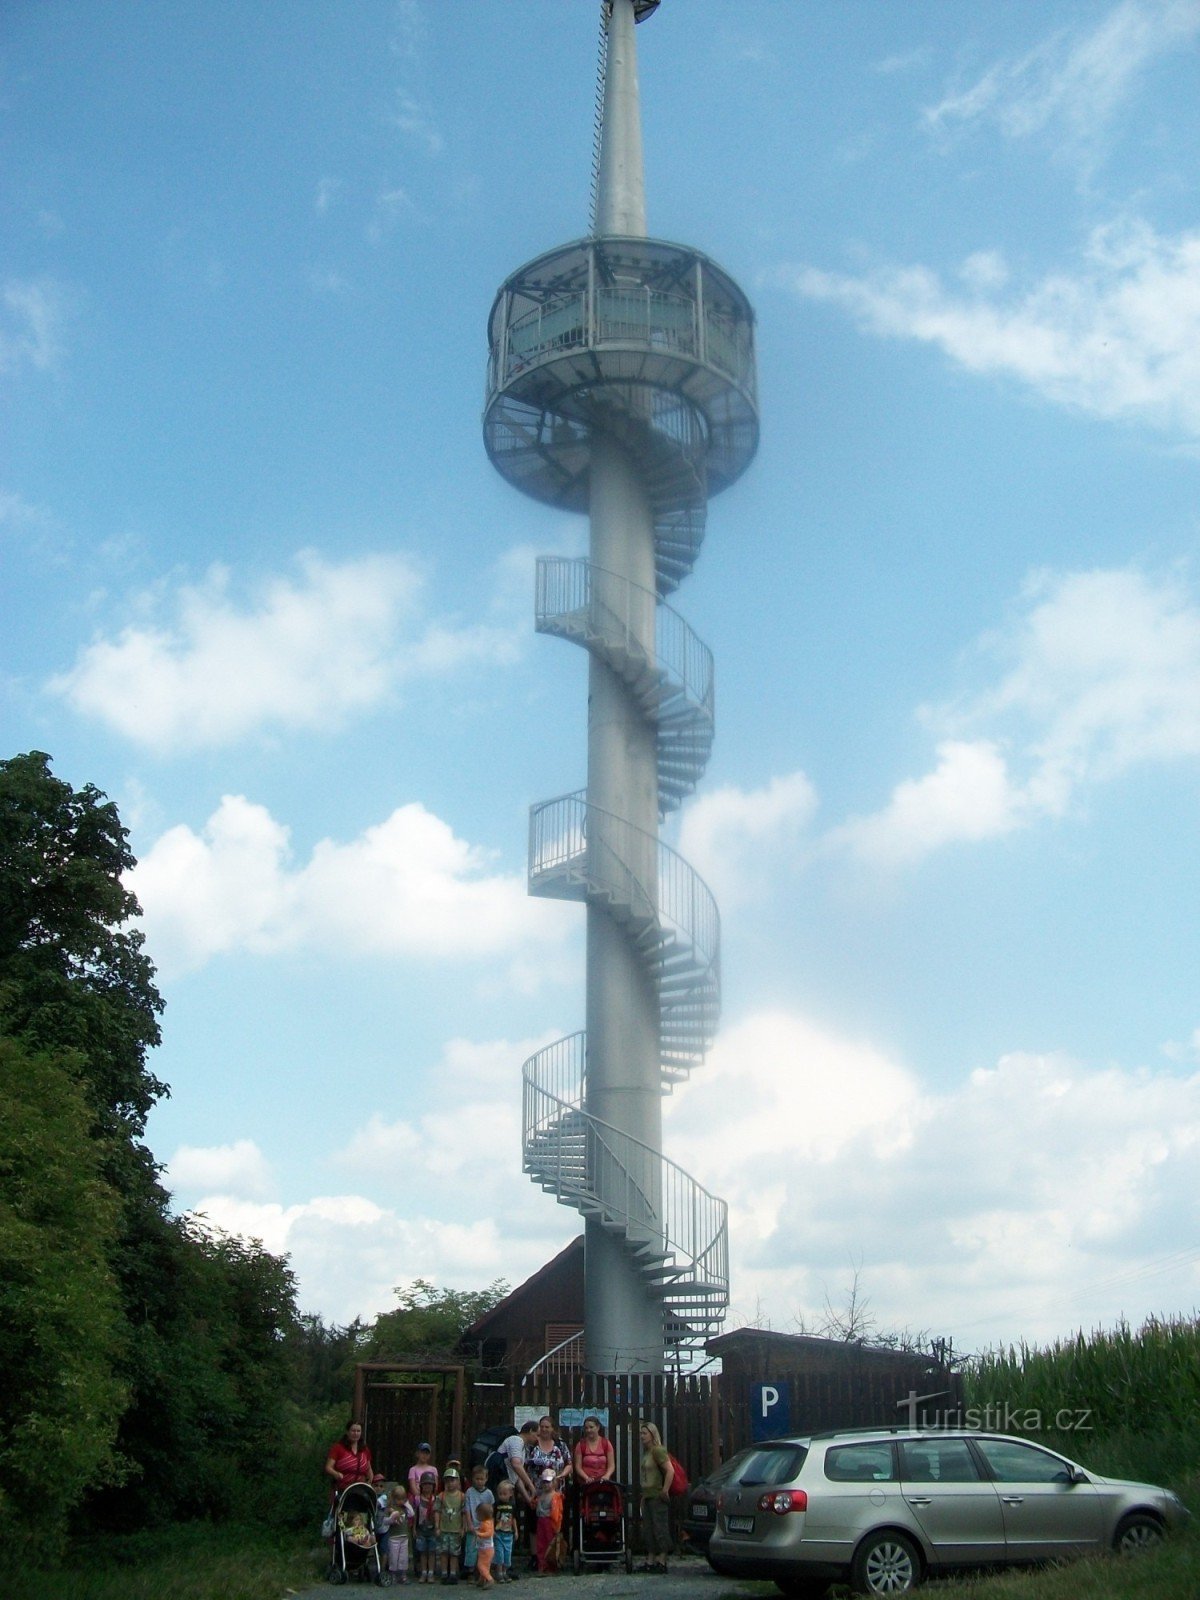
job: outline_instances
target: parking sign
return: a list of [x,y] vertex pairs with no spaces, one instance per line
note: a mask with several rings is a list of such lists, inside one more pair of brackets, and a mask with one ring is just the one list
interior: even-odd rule
[[791,1429],[790,1404],[790,1385],[785,1379],[773,1382],[751,1384],[750,1403],[752,1440],[757,1441],[789,1433]]

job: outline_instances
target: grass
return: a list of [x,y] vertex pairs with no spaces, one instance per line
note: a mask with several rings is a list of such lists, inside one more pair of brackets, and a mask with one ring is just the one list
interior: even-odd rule
[[1200,1588],[1200,1551],[1195,1536],[1185,1536],[1168,1542],[1159,1550],[1130,1559],[1096,1558],[1044,1569],[938,1581],[927,1586],[926,1593],[941,1600],[1195,1600]]
[[81,1541],[77,1549],[83,1561],[75,1565],[69,1557],[61,1567],[7,1573],[0,1564],[0,1593],[44,1600],[66,1596],[73,1600],[212,1600],[282,1600],[288,1591],[301,1591],[319,1581],[326,1563],[317,1564],[311,1536],[285,1535],[237,1525],[188,1525],[124,1538],[96,1537]]

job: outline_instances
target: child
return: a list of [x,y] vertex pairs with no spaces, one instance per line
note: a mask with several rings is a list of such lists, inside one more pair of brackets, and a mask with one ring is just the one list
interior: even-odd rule
[[512,1562],[517,1510],[515,1504],[513,1484],[506,1478],[499,1483],[495,1492],[494,1543],[493,1567],[494,1581],[500,1583],[512,1581],[510,1570]]
[[539,1574],[544,1574],[552,1570],[547,1559],[550,1546],[561,1527],[563,1497],[554,1487],[556,1474],[552,1468],[546,1468],[540,1473],[538,1497],[536,1503],[537,1526],[536,1543],[537,1566]]
[[472,1469],[471,1487],[466,1491],[465,1504],[467,1529],[464,1556],[464,1569],[468,1572],[475,1568],[478,1586],[486,1588],[494,1586],[490,1571],[494,1548],[494,1495],[487,1485],[487,1467],[481,1464]]
[[465,1497],[461,1489],[461,1480],[456,1467],[448,1465],[444,1476],[442,1492],[435,1499],[436,1525],[440,1558],[444,1571],[443,1582],[456,1585],[460,1576],[458,1570],[464,1522]]
[[428,1469],[419,1482],[419,1492],[414,1510],[415,1547],[418,1559],[418,1582],[434,1583],[436,1556],[438,1551],[436,1493],[437,1478],[434,1471]]
[[417,1446],[416,1459],[407,1474],[410,1499],[415,1502],[420,1492],[420,1480],[426,1473],[433,1472],[435,1484],[435,1493],[438,1486],[438,1471],[432,1460],[432,1451],[429,1443],[423,1442]]
[[375,1473],[372,1479],[372,1487],[376,1495],[376,1512],[374,1525],[379,1551],[381,1569],[386,1567],[390,1529],[388,1495],[385,1477],[380,1473]]
[[409,1580],[409,1534],[414,1522],[414,1512],[403,1484],[395,1484],[388,1495],[388,1543],[387,1547],[388,1571],[401,1583],[407,1584]]

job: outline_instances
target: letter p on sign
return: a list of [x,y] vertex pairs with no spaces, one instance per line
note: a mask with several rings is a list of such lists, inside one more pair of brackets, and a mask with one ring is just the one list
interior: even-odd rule
[[790,1387],[786,1380],[751,1385],[750,1406],[753,1440],[758,1441],[790,1433],[792,1427],[790,1411]]

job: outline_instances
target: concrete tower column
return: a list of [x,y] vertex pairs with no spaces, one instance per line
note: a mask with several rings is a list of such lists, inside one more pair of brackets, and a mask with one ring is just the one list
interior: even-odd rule
[[[649,1146],[641,1179],[651,1212],[656,1208],[662,1142],[659,1013],[655,988],[626,933],[603,907],[592,905],[587,911],[587,1112]],[[589,668],[588,805],[632,825],[640,832],[622,831],[623,848],[617,853],[653,895],[656,881],[658,812],[656,730],[636,705],[629,689],[608,664],[593,655]],[[662,1302],[651,1292],[621,1241],[593,1218],[585,1223],[585,1337],[587,1366],[596,1372],[661,1371],[664,1358]],[[603,125],[597,199],[597,234],[645,237],[646,219],[633,0],[614,0],[609,18]],[[595,437],[590,472],[590,563],[653,594],[655,587],[653,514],[634,462],[615,438]],[[654,652],[654,609],[647,606],[642,643],[649,656]],[[613,826],[592,810],[591,829]]]
[[587,789],[535,803],[530,810],[529,890],[536,895],[584,903],[587,921],[587,1028],[539,1048],[522,1066],[522,1162],[532,1181],[585,1218],[585,1366],[601,1374],[655,1373],[699,1350],[720,1327],[729,1300],[728,1207],[662,1152],[662,1093],[702,1064],[714,1038],[720,1005],[720,919],[714,896],[687,862],[658,838],[661,818],[684,802],[704,773],[714,732],[713,655],[667,598],[692,570],[703,539],[708,498],[738,478],[755,454],[758,431],[752,308],[731,277],[700,252],[647,235],[635,29],[656,11],[661,0],[607,0],[602,9],[603,106],[595,161],[594,232],[536,257],[505,279],[489,315],[484,440],[493,465],[516,487],[539,500],[590,516],[588,559],[540,556],[535,587],[535,627],[585,649],[589,657]]

